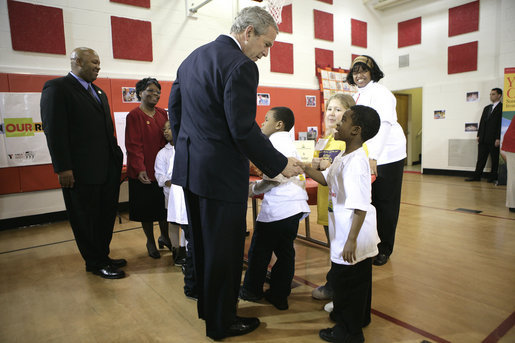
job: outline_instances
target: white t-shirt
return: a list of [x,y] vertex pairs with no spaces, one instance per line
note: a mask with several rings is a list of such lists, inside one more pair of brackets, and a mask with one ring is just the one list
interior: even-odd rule
[[[328,213],[331,261],[337,264],[355,264],[367,258],[372,257],[378,254],[377,245],[380,241],[377,231],[375,207],[371,204],[371,177],[369,161],[363,147],[347,155],[342,151],[334,160],[330,167],[322,172],[327,182],[329,190],[329,209]],[[350,231],[355,209],[366,211],[365,219],[357,238],[356,259],[353,263],[349,263],[343,260],[342,253]]]
[[[302,219],[309,215],[310,211],[309,205],[307,204],[308,196],[305,189],[305,176],[301,175],[290,178],[286,178],[280,174],[272,179],[268,178],[265,174],[263,178],[269,180],[280,181],[281,184],[273,188],[264,194],[263,200],[261,204],[261,209],[256,220],[263,222],[270,222],[285,219],[299,213],[304,213]],[[300,160],[300,157],[288,132],[283,131],[272,134],[269,138],[273,146],[286,157],[294,157]]]
[[402,128],[397,121],[396,104],[396,98],[387,88],[380,84],[371,81],[364,87],[358,89],[358,93],[353,95],[357,105],[364,105],[374,108],[378,113],[380,117],[381,123],[380,129],[376,136],[365,142],[369,152],[369,158],[377,160],[377,164],[381,165],[400,161],[406,157],[406,139]]
[[167,221],[187,226],[188,222],[184,194],[182,187],[172,184],[171,188],[164,185],[166,181],[171,180],[174,162],[175,152],[174,148],[169,142],[165,147],[158,152],[155,162],[155,177],[160,187],[162,186],[165,197],[165,206],[167,209]]

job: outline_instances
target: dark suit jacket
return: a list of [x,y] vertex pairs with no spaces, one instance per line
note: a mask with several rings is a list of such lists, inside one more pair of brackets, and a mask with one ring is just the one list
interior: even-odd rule
[[226,201],[245,201],[248,197],[249,167],[248,158],[268,176],[273,177],[280,173],[286,166],[288,160],[274,148],[266,136],[264,136],[255,121],[257,94],[259,75],[256,64],[244,54],[230,37],[221,35],[214,41],[197,49],[186,58],[179,68],[171,92],[169,102],[170,119],[176,152],[172,182],[188,189],[199,196]]
[[116,164],[121,166],[123,156],[114,135],[114,129],[107,97],[101,89],[94,85],[93,86],[101,101],[100,105],[72,75],[68,74],[67,76],[47,81],[43,88],[40,105],[43,126],[55,173],[67,170],[73,170],[75,181],[86,184],[103,184],[106,180],[110,158],[114,158]]
[[482,114],[479,126],[477,137],[479,137],[479,144],[494,145],[496,139],[500,139],[501,126],[502,116],[502,102],[499,102],[491,114],[489,115],[493,104],[491,104],[485,107]]

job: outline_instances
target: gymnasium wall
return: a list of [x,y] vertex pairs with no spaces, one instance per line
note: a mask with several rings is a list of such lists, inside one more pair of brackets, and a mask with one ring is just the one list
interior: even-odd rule
[[[447,148],[449,139],[461,138],[473,140],[473,134],[464,132],[463,123],[478,121],[483,107],[488,104],[487,94],[491,88],[502,84],[502,69],[515,66],[515,27],[512,22],[515,12],[515,2],[508,0],[480,0],[479,30],[448,38],[449,8],[469,3],[472,0],[415,0],[384,11],[374,10],[371,5],[377,1],[334,0],[332,4],[315,0],[294,0],[292,7],[292,33],[280,32],[276,41],[293,44],[293,74],[270,72],[270,56],[257,62],[260,73],[260,91],[272,94],[271,106],[287,105],[293,108],[297,118],[296,131],[303,131],[305,126],[320,126],[320,100],[315,72],[315,48],[332,50],[334,55],[333,67],[349,68],[352,54],[368,54],[375,58],[387,76],[381,82],[393,91],[422,88],[422,118],[411,118],[411,122],[422,121],[422,167],[431,169],[470,170],[465,167],[449,166]],[[213,40],[221,33],[228,33],[237,9],[258,4],[249,0],[214,0],[200,9],[193,19],[186,17],[185,0],[152,0],[150,9],[116,3],[105,0],[19,0],[26,3],[62,8],[64,29],[65,55],[12,50],[7,1],[0,1],[0,74],[0,87],[9,90],[20,83],[33,91],[40,91],[45,78],[65,75],[69,70],[69,54],[76,46],[87,46],[97,50],[101,59],[100,86],[104,88],[118,88],[120,80],[137,80],[150,75],[164,82],[172,82],[182,60],[194,49]],[[0,188],[10,194],[0,195],[0,219],[53,211],[64,208],[59,190],[47,188],[56,187],[55,178],[46,166],[26,169],[0,170],[0,180],[10,180],[1,183]],[[111,16],[151,22],[152,38],[152,62],[113,58]],[[449,46],[478,40],[478,70],[455,74],[447,74],[447,50]],[[421,16],[421,44],[398,48],[398,23]],[[314,38],[314,10],[332,13],[334,36],[333,41]],[[351,19],[366,22],[366,48],[351,44]],[[468,103],[464,101],[466,91],[480,91],[480,102]],[[305,95],[317,95],[317,108],[306,108],[303,103]],[[445,109],[448,117],[444,120],[433,120],[433,110]],[[399,68],[398,57],[409,53],[410,67]],[[267,107],[259,107],[256,119],[260,125]],[[111,97],[111,109],[118,112],[118,106]],[[32,78],[34,82],[24,82],[24,77]],[[139,34],[128,27],[128,33]],[[416,128],[410,128],[411,134],[416,134]],[[132,103],[121,109],[128,110]],[[13,85],[7,75],[12,75]],[[35,175],[46,180],[41,182]]]

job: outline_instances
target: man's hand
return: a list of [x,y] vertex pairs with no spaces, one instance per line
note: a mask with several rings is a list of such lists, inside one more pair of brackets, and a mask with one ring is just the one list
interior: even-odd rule
[[164,185],[167,187],[171,187],[172,183],[171,184],[171,180],[166,180]]
[[500,139],[496,139],[494,145],[496,146],[494,147],[499,147],[500,145]]
[[64,170],[66,171],[59,172],[58,175],[58,179],[60,184],[62,188],[73,188],[75,180],[74,182],[73,170]]
[[371,174],[376,175],[377,178],[377,160],[371,159],[369,159],[370,166],[371,172]]
[[286,177],[292,177],[303,173],[302,164],[302,162],[292,157],[288,157],[288,162],[286,166],[282,172],[280,173]]
[[138,179],[141,183],[146,184],[150,184],[151,182],[151,181],[147,175],[146,171],[140,171],[138,175]]

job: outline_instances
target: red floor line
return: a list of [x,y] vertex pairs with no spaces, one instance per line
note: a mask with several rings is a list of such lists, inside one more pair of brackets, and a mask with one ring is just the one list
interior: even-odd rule
[[424,330],[418,328],[412,325],[381,312],[372,308],[371,313],[404,328],[430,339],[435,342],[444,343],[449,343],[451,342],[432,334]]
[[515,326],[515,312],[514,312],[505,320],[491,333],[481,342],[483,343],[495,343],[499,341],[507,332]]
[[[435,342],[442,343],[449,343],[451,342],[416,327],[386,314],[374,309],[371,309],[371,313],[395,324],[418,334],[422,336],[430,339]],[[298,276],[294,276],[294,280],[317,289],[318,285],[313,283]]]

